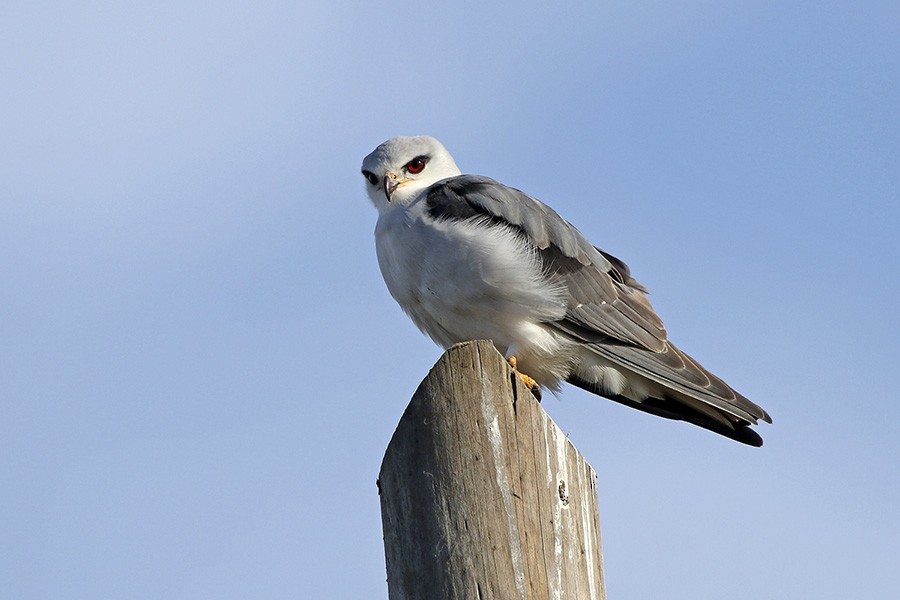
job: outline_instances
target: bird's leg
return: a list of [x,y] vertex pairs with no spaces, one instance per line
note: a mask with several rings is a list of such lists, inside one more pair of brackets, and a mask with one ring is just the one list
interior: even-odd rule
[[522,381],[539,401],[541,400],[541,387],[533,378],[521,372],[517,368],[517,357],[513,355],[507,359],[509,364],[513,371]]

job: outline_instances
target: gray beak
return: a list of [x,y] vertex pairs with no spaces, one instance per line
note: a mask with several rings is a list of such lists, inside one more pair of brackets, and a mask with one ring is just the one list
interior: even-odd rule
[[395,174],[389,174],[385,176],[383,182],[383,187],[386,198],[390,203],[392,193],[394,192],[398,185]]

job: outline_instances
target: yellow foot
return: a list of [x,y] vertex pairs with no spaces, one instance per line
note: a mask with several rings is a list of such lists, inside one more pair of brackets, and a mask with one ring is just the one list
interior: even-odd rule
[[521,372],[517,368],[517,359],[514,355],[508,358],[508,362],[515,373],[536,397],[539,401],[541,398],[541,390],[540,386],[535,379]]

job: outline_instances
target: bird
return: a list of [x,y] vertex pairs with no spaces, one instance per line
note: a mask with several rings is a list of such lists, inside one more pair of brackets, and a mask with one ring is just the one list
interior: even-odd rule
[[650,304],[647,289],[635,279],[626,263],[596,246],[549,206],[521,191],[484,176],[463,174],[446,148],[431,136],[400,136],[385,141],[364,158],[361,169],[369,199],[376,208],[375,243],[378,263],[388,291],[417,327],[445,349],[468,340],[490,340],[528,386],[538,394],[543,387],[557,394],[563,381],[641,411],[669,419],[685,421],[750,446],[762,446],[763,440],[751,426],[773,421],[766,411],[726,384],[669,341],[665,326]]

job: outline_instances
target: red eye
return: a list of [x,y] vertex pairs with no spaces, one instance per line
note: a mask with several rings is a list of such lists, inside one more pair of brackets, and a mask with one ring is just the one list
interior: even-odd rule
[[417,157],[409,162],[405,167],[407,171],[412,174],[416,174],[421,172],[425,167],[427,161],[427,157]]
[[375,185],[378,183],[378,179],[376,175],[374,173],[367,171],[363,171],[363,173],[364,177],[368,180],[370,184]]

